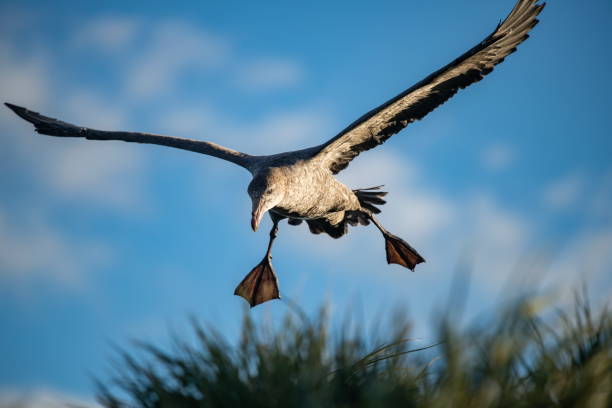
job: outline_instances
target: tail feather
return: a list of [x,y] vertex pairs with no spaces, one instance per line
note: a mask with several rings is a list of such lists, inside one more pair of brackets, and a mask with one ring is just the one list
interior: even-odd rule
[[366,226],[370,224],[370,220],[368,212],[374,214],[382,212],[377,206],[384,205],[386,202],[382,197],[386,196],[388,192],[380,191],[381,186],[378,186],[369,188],[353,190],[354,194],[356,195],[363,210],[351,211],[346,211],[344,219],[339,223],[333,226],[327,219],[315,219],[306,221],[312,234],[318,234],[325,233],[336,239],[341,237],[347,233],[349,225],[354,226],[362,225]]
[[387,202],[381,197],[387,196],[387,192],[379,191],[383,186],[378,186],[369,188],[353,190],[359,201],[361,206],[366,209],[375,214],[379,214],[381,211],[377,206],[383,205]]
[[340,238],[348,232],[348,227],[346,223],[346,219],[336,225],[333,225],[328,221],[324,219],[315,219],[311,220],[306,221],[312,234],[317,234],[326,233],[335,239]]

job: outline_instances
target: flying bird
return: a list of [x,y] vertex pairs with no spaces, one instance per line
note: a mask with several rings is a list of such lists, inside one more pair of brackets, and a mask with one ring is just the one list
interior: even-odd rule
[[265,213],[269,214],[273,223],[266,253],[261,262],[251,270],[237,287],[234,293],[247,300],[252,307],[267,301],[280,298],[278,280],[271,261],[271,250],[278,233],[278,223],[286,218],[291,226],[305,222],[313,234],[326,234],[337,239],[347,234],[349,226],[374,225],[384,236],[387,262],[413,270],[425,259],[405,241],[386,230],[375,216],[386,201],[382,198],[387,194],[377,187],[352,190],[333,177],[345,168],[361,153],[380,145],[413,122],[420,119],[445,102],[461,89],[481,80],[528,38],[530,30],[538,23],[537,17],[546,4],[536,0],[518,0],[510,14],[481,42],[455,60],[393,98],[362,116],[324,144],[300,150],[263,156],[250,155],[205,141],[135,132],[97,130],[67,123],[9,103],[5,105],[22,118],[35,126],[36,133],[60,137],[80,137],[92,140],[119,140],[129,142],[154,144],[177,148],[212,156],[234,163],[248,170],[253,175],[247,191],[252,201],[251,228],[256,232]]

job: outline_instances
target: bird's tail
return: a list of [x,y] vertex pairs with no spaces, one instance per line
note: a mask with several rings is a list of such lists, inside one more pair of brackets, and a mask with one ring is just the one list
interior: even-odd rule
[[386,203],[383,198],[388,192],[379,191],[382,186],[368,188],[353,190],[353,192],[357,197],[362,208],[361,210],[351,211],[346,211],[344,219],[339,223],[334,225],[325,219],[319,219],[307,220],[308,225],[311,233],[316,234],[326,233],[333,238],[337,239],[345,235],[348,231],[348,225],[355,226],[361,225],[366,226],[370,224],[370,214],[377,214],[382,211],[377,207]]
[[374,214],[378,214],[382,211],[376,206],[384,205],[386,202],[382,197],[386,196],[388,192],[380,191],[383,186],[377,186],[369,188],[353,190],[359,201],[361,206],[369,211]]

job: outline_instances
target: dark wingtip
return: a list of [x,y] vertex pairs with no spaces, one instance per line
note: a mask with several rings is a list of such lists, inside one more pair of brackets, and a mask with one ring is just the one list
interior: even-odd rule
[[25,108],[12,104],[8,102],[6,102],[3,104],[17,114],[20,114],[17,112],[21,112],[25,111]]
[[31,116],[28,114],[32,113],[26,108],[6,102],[3,104],[8,107],[11,110],[17,115],[23,119],[29,122],[33,123]]

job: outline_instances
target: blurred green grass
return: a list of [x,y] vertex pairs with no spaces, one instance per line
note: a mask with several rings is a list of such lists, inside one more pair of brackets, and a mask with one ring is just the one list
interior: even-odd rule
[[[433,322],[439,341],[424,347],[411,339],[411,321],[400,313],[393,314],[386,330],[376,329],[370,336],[348,319],[333,327],[325,310],[311,320],[298,310],[289,311],[279,325],[256,324],[247,311],[244,316],[240,340],[232,344],[214,331],[193,321],[196,343],[176,338],[170,352],[148,344],[139,344],[140,354],[120,351],[114,380],[98,383],[98,400],[105,407],[462,407],[612,407],[612,313],[605,307],[595,311],[589,304],[585,294],[576,295],[573,306],[564,310],[543,306],[541,298],[529,297],[500,308],[492,321],[472,327],[459,327],[450,314]],[[388,338],[381,343],[382,332]]]

